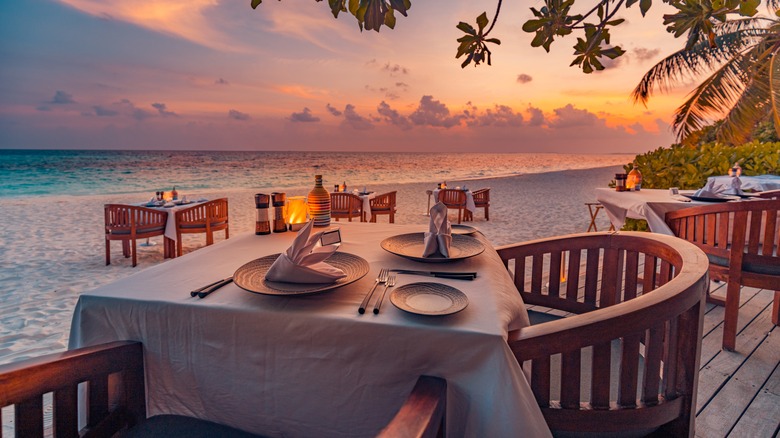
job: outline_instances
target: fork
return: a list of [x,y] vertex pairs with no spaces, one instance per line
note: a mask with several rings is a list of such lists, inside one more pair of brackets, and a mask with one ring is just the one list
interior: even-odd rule
[[395,286],[396,282],[396,274],[390,274],[387,280],[383,291],[379,299],[375,304],[373,311],[374,314],[378,314],[388,288]]
[[388,275],[388,269],[382,268],[379,273],[375,280],[375,282],[372,288],[367,294],[361,304],[358,310],[359,314],[364,314],[366,307],[378,285],[387,281]]

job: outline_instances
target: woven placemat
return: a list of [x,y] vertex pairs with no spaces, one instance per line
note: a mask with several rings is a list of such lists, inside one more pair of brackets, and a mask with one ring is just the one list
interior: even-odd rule
[[358,280],[367,274],[369,270],[369,263],[361,257],[351,254],[337,251],[324,262],[341,270],[347,275],[333,283],[293,283],[269,281],[265,278],[267,272],[276,259],[281,254],[275,254],[259,258],[245,264],[237,269],[233,277],[235,284],[248,291],[261,294],[286,296],[311,294],[326,291],[346,285]]

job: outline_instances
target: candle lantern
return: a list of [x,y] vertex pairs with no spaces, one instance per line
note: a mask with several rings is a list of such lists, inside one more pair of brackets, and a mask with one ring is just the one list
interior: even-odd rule
[[287,201],[286,212],[286,221],[290,231],[298,231],[309,221],[309,209],[306,201],[306,197],[302,196],[295,196],[293,197],[289,197]]
[[623,173],[622,173],[615,174],[616,187],[616,191],[621,192],[626,191],[626,184],[627,174]]
[[286,194],[282,192],[275,192],[271,194],[274,218],[273,219],[273,232],[276,233],[287,232],[287,225],[285,221],[285,215],[284,211],[286,203]]

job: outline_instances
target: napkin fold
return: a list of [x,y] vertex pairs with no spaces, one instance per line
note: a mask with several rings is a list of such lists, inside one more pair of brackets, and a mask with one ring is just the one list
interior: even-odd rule
[[451,229],[451,225],[447,215],[447,207],[441,202],[437,202],[430,210],[430,217],[429,232],[424,233],[424,246],[423,257],[428,257],[436,254],[437,252],[443,256],[448,258],[450,253],[450,247],[452,240]]
[[291,246],[277,258],[266,274],[266,279],[270,281],[297,283],[332,283],[346,276],[343,271],[323,262],[338,250],[339,245],[318,246],[323,231],[312,235],[313,221],[309,221],[298,233]]
[[710,180],[702,189],[697,190],[693,195],[697,197],[714,198],[722,197],[719,195],[723,194],[726,189],[725,187],[720,185],[716,187],[714,180]]

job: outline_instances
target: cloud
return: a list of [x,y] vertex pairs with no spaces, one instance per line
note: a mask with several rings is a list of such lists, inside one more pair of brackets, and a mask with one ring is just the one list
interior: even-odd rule
[[377,111],[381,117],[382,116],[384,121],[398,127],[403,130],[408,130],[412,128],[412,124],[406,116],[401,115],[398,111],[393,109],[383,100],[377,107]]
[[452,116],[446,105],[437,100],[434,100],[432,96],[428,95],[424,95],[421,99],[419,104],[413,113],[409,115],[409,119],[416,125],[424,125],[449,128],[458,125],[465,115],[458,115]]
[[61,90],[57,90],[55,94],[50,103],[55,104],[71,104],[76,103],[71,94]]
[[355,106],[351,104],[347,104],[343,113],[344,117],[344,121],[342,123],[343,126],[348,126],[356,130],[366,130],[373,129],[374,127],[370,120],[358,114],[355,110]]
[[338,117],[342,115],[342,112],[330,105],[330,103],[329,103],[327,104],[326,105],[326,109],[334,116]]
[[137,120],[140,121],[146,120],[148,118],[152,117],[152,113],[149,112],[139,108],[137,108],[132,111],[132,117]]
[[229,82],[222,78],[218,78],[215,82],[215,84],[220,85],[228,85],[229,83]]
[[364,88],[369,91],[383,94],[385,99],[392,100],[396,100],[400,98],[400,97],[396,92],[392,90],[387,87],[376,88],[369,85],[365,85]]
[[228,111],[228,117],[231,119],[241,121],[246,121],[250,119],[250,117],[248,114],[241,112],[237,110],[232,109]]
[[94,113],[99,117],[113,117],[119,115],[119,111],[109,109],[99,105],[95,105],[94,107],[93,105]]
[[319,122],[320,118],[312,115],[310,110],[308,107],[304,107],[302,112],[297,113],[295,112],[292,113],[289,119],[294,122]]
[[398,64],[391,65],[389,62],[382,67],[383,72],[384,71],[389,72],[392,76],[398,74],[403,74],[405,75],[409,73],[408,69]]
[[641,62],[647,61],[652,59],[656,57],[660,53],[660,49],[656,48],[657,49],[637,48],[631,52],[634,58]]
[[528,120],[528,125],[534,127],[542,126],[545,122],[545,118],[543,113],[541,109],[534,107],[529,105],[527,110],[530,115],[529,122]]
[[166,104],[162,103],[154,103],[150,105],[157,110],[159,114],[165,117],[172,116],[177,116],[177,114],[171,111],[168,111],[167,108]]
[[529,75],[524,73],[518,75],[516,81],[521,84],[525,84],[530,82],[534,79]]
[[405,91],[407,90],[409,86],[407,83],[403,82],[396,82],[395,85],[396,87],[401,88]]
[[469,123],[470,126],[485,126],[508,127],[517,127],[522,126],[524,120],[522,114],[514,112],[514,111],[511,107],[504,105],[495,105],[494,109],[487,109],[483,115],[475,116]]
[[603,119],[599,119],[597,115],[587,110],[575,108],[572,104],[567,104],[565,107],[554,109],[557,118],[549,123],[550,128],[562,128],[583,127],[599,125],[603,125],[605,124]]

